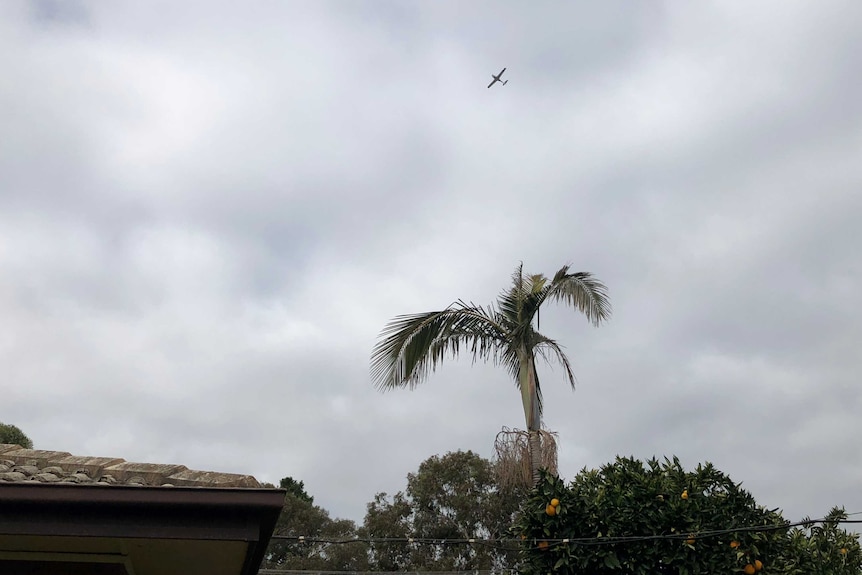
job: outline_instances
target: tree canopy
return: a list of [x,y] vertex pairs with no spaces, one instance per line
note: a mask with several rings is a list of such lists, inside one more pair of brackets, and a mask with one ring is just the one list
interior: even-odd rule
[[368,504],[363,523],[331,518],[326,510],[314,505],[302,482],[287,477],[280,482],[288,491],[275,535],[320,540],[272,539],[263,567],[287,570],[343,571],[517,571],[526,575],[546,574],[711,575],[722,573],[753,575],[862,575],[862,555],[858,534],[842,530],[840,522],[848,518],[843,509],[834,508],[824,520],[792,526],[779,511],[758,505],[752,495],[708,462],[686,471],[677,458],[644,461],[620,457],[598,469],[580,471],[569,483],[544,471],[537,487],[501,488],[492,462],[470,451],[458,451],[426,458],[415,472],[408,474],[405,488],[390,496],[379,492]]
[[[860,575],[860,557],[857,537],[837,528],[837,524],[805,530],[792,530],[778,509],[767,509],[757,504],[751,494],[709,463],[698,465],[694,471],[685,471],[677,458],[642,462],[633,458],[619,458],[597,470],[582,470],[568,486],[558,478],[546,474],[527,502],[514,531],[523,538],[522,573],[571,573],[688,574],[743,573],[849,575]],[[820,563],[811,558],[821,553]],[[836,518],[841,510],[832,510]]]
[[28,449],[33,449],[33,441],[19,428],[17,426],[0,422],[0,444],[16,444]]
[[484,570],[505,568],[517,559],[516,550],[505,550],[499,542],[509,537],[509,530],[526,492],[524,488],[503,489],[498,485],[493,463],[470,451],[457,451],[429,458],[422,463],[417,471],[408,475],[406,491],[396,493],[390,500],[382,492],[369,504],[364,525],[364,533],[371,538],[400,537],[429,540],[475,539],[497,541],[498,545],[434,545],[426,543],[406,546],[402,543],[373,545],[372,564],[382,570],[394,570],[422,568],[434,570]]
[[304,490],[304,483],[287,476],[280,481],[280,487],[288,490],[285,496],[284,506],[275,527],[274,537],[269,546],[262,567],[298,570],[366,570],[368,566],[367,547],[358,544],[340,545],[330,545],[321,542],[286,539],[278,539],[282,536],[327,539],[350,539],[356,537],[357,529],[353,521],[342,519],[332,519],[326,510],[313,504],[313,498]]
[[[368,505],[363,524],[359,527],[351,521],[331,518],[325,510],[313,504],[301,481],[290,478],[282,479],[281,486],[289,490],[285,497],[285,504],[275,530],[276,536],[298,537],[302,536],[330,540],[360,539],[354,543],[329,544],[322,542],[275,538],[270,544],[264,566],[268,568],[288,569],[397,571],[498,569],[514,565],[519,549],[510,545],[463,545],[408,543],[407,539],[422,540],[470,539],[489,540],[506,539],[517,511],[527,492],[526,488],[502,489],[498,487],[493,463],[470,451],[457,451],[426,459],[415,472],[408,474],[406,488],[390,497],[385,493],[377,493]],[[399,541],[378,541],[371,544],[361,540],[394,539]]]
[[299,499],[313,505],[313,496],[309,495],[305,489],[304,482],[302,481],[298,481],[291,477],[285,477],[280,480],[279,488],[287,490],[288,495],[293,495]]

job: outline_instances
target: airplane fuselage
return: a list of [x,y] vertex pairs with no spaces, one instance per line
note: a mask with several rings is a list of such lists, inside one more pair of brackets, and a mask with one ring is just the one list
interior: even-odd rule
[[507,80],[502,82],[501,77],[506,70],[506,68],[503,68],[499,74],[495,75],[492,74],[493,81],[488,85],[488,89],[492,86],[497,82],[501,82],[502,85],[505,85],[507,82]]

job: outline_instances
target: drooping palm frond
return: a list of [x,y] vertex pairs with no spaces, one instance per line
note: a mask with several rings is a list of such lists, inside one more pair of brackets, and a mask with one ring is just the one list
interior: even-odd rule
[[564,367],[564,373],[571,387],[575,388],[576,379],[568,358],[563,351],[561,346],[554,340],[537,333],[538,337],[534,349],[537,355],[543,358],[547,364],[552,365],[555,361]]
[[506,352],[506,328],[500,324],[493,310],[459,301],[444,310],[424,313],[399,316],[385,326],[380,335],[381,339],[372,352],[371,363],[371,376],[379,390],[407,386],[412,388],[419,384],[448,355],[456,356],[463,347],[472,353],[474,361],[491,359],[512,369],[511,358]]
[[568,273],[569,266],[565,265],[557,272],[550,284],[544,288],[539,306],[546,300],[561,301],[572,306],[582,312],[593,325],[599,326],[602,321],[610,318],[611,308],[606,286],[587,272]]
[[514,346],[507,340],[506,345],[502,346],[499,351],[500,353],[499,360],[495,361],[499,365],[503,365],[507,368],[507,372],[514,381],[516,387],[519,387],[519,381],[518,374],[520,370],[520,359]]

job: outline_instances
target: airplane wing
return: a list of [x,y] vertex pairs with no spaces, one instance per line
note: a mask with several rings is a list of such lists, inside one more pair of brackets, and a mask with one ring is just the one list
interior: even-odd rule
[[493,75],[492,73],[493,80],[488,86],[489,89],[496,82],[503,82],[500,78],[502,75],[506,70],[505,66],[498,75]]

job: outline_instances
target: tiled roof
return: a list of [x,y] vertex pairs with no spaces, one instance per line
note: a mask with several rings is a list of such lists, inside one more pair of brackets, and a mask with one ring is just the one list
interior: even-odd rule
[[0,444],[0,484],[11,482],[69,483],[89,485],[169,486],[182,487],[257,488],[262,486],[253,476],[245,475],[191,470],[181,465],[141,463],[128,462],[120,458],[75,456],[65,452],[25,449],[18,445]]

